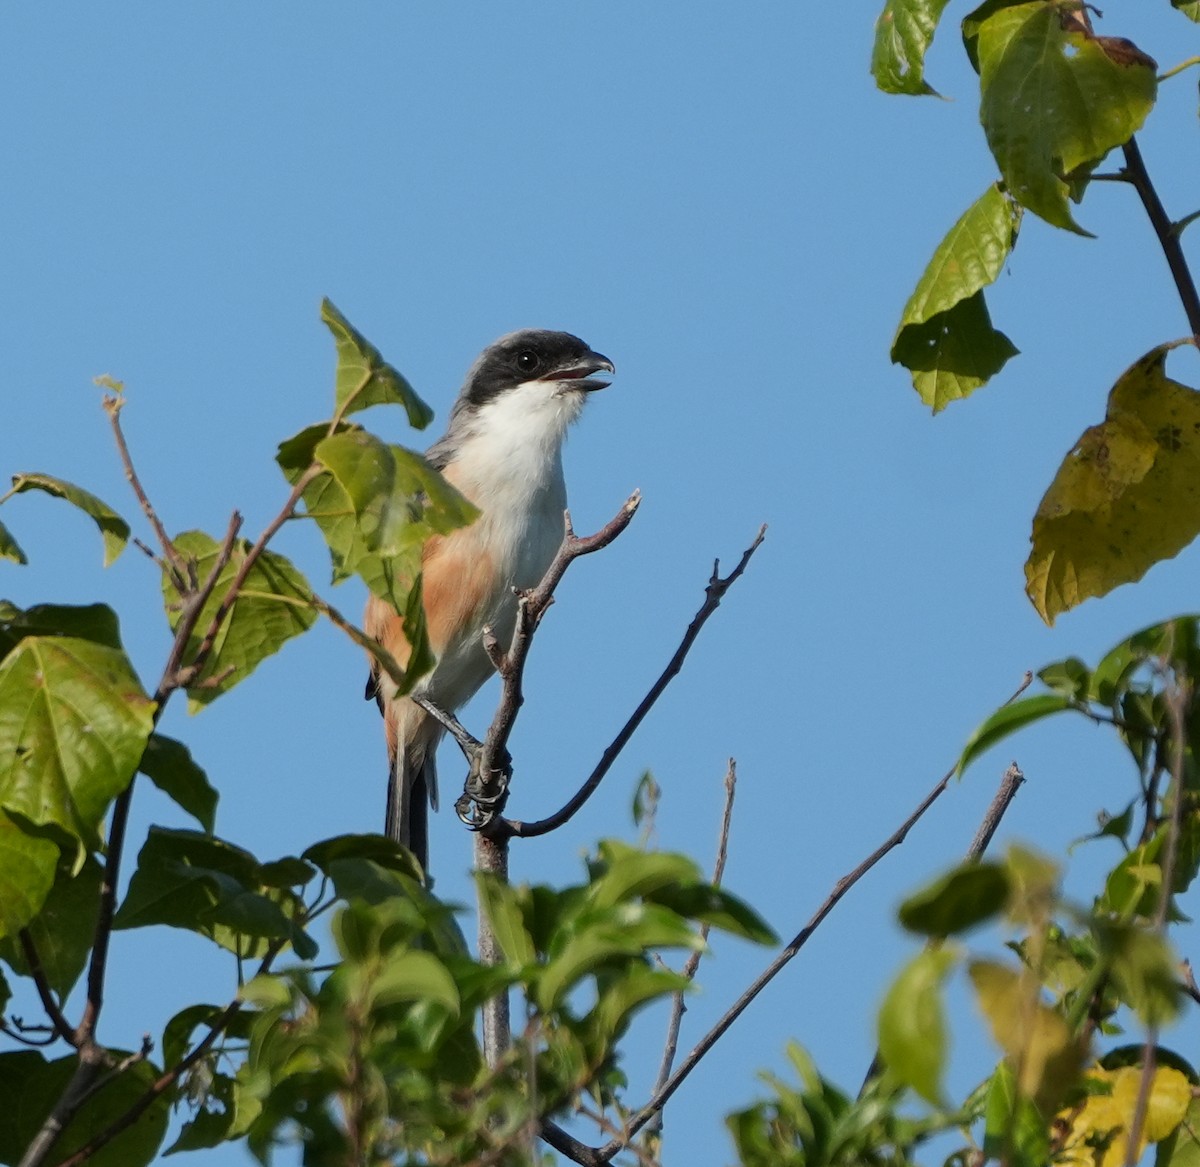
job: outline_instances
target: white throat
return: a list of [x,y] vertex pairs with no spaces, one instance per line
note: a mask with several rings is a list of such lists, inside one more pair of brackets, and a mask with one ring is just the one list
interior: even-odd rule
[[534,497],[548,491],[565,500],[561,452],[568,428],[580,415],[584,402],[584,393],[553,382],[529,381],[508,390],[479,407],[463,432],[455,458],[461,489],[500,506],[534,506]]

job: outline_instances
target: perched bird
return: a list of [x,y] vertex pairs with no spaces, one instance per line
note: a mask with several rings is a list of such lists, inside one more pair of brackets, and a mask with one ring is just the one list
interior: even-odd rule
[[[439,708],[453,714],[473,696],[494,670],[482,642],[488,626],[506,649],[516,624],[517,591],[532,588],[541,580],[562,541],[567,500],[561,453],[568,426],[579,417],[588,394],[610,384],[593,374],[615,371],[611,361],[568,332],[524,330],[509,334],[485,349],[472,367],[453,406],[445,435],[427,451],[427,459],[482,512],[470,526],[428,539],[423,552],[423,594],[427,627],[437,666],[418,684],[417,693]],[[397,697],[395,684],[375,666],[366,693],[377,700],[384,718],[389,764],[386,835],[410,848],[425,867],[428,859],[428,805],[437,806],[435,752],[444,728],[409,697]],[[373,596],[368,603],[364,628],[403,663],[409,654],[400,618],[389,604]]]

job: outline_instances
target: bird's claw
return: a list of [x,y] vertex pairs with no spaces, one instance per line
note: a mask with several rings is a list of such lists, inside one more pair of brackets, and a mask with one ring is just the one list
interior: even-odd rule
[[507,801],[512,773],[512,760],[506,749],[497,757],[485,776],[483,770],[483,749],[472,750],[470,769],[465,783],[463,792],[454,804],[455,813],[463,824],[473,831],[485,830],[501,814]]

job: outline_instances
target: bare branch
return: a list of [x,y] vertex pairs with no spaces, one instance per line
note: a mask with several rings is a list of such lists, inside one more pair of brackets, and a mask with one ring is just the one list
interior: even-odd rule
[[[897,830],[861,863],[838,881],[818,910],[687,1055],[668,1080],[633,1117],[629,1124],[629,1137],[633,1136],[655,1116],[702,1059],[758,995],[799,952],[824,920],[853,886],[891,851],[902,844],[912,828],[944,792],[957,773],[957,765],[948,771]],[[624,1148],[624,1143],[614,1140],[598,1150],[603,1161],[609,1161]],[[1028,672],[1021,685],[1008,701],[1014,700],[1031,683],[1032,677]]]
[[1149,175],[1135,137],[1131,137],[1123,148],[1126,171],[1139,196],[1166,259],[1193,337],[1200,338],[1200,298],[1183,250],[1178,231],[1168,216]]
[[725,594],[744,572],[751,558],[763,541],[766,531],[764,524],[731,573],[723,578],[719,576],[719,562],[715,563],[705,594],[705,599],[686,631],[679,646],[668,664],[634,712],[604,752],[599,763],[570,801],[558,811],[543,819],[530,823],[505,819],[506,830],[514,836],[525,838],[546,834],[567,822],[580,810],[597,788],[623,749],[671,681],[681,670],[686,658],[704,625],[719,606]]
[[[720,885],[725,867],[737,778],[736,760],[729,758],[724,780],[725,798],[712,880],[714,886]],[[674,994],[660,1066],[652,1094],[660,1093],[667,1081],[676,1055],[683,1015],[687,1011],[683,990]],[[688,956],[681,973],[690,982],[695,979],[704,951],[698,947]],[[660,1110],[647,1127],[647,1133],[662,1132],[662,1114]],[[710,931],[710,925],[706,920],[700,928],[701,939],[706,941]]]

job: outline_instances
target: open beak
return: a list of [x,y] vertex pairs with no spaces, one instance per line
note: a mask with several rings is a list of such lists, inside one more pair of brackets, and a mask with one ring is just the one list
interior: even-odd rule
[[591,352],[574,365],[555,371],[547,380],[574,382],[569,387],[587,392],[597,391],[607,387],[611,382],[605,379],[596,378],[592,375],[603,371],[615,375],[615,367],[608,358],[600,354]]

